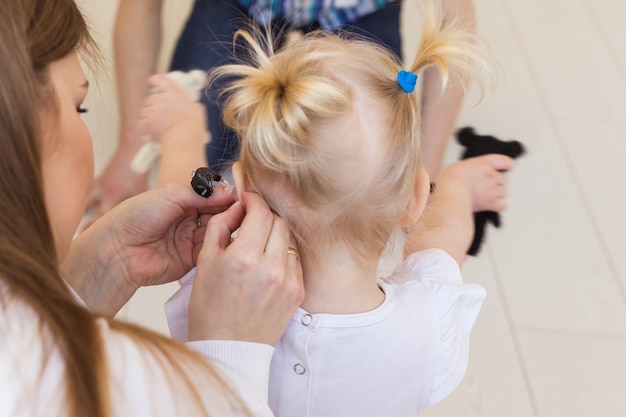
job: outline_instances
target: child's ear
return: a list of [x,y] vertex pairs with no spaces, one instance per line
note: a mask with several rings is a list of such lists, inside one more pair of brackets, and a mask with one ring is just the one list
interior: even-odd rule
[[240,162],[235,162],[232,167],[232,175],[235,187],[237,191],[238,195],[240,195],[247,190],[248,186],[244,172],[243,167]]
[[421,217],[423,213],[430,194],[430,179],[424,168],[421,168],[414,186],[414,190],[406,213],[402,218],[399,225],[400,227],[404,228],[413,226]]

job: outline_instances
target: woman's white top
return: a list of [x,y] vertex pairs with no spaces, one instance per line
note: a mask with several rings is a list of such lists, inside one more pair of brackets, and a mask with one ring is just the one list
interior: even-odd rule
[[[42,328],[39,318],[33,309],[22,301],[12,299],[0,280],[0,417],[39,416],[67,416],[64,379],[65,364],[56,345],[49,332]],[[98,319],[97,324],[105,345],[106,359],[109,377],[113,416],[153,417],[191,416],[200,415],[196,403],[180,378],[166,365],[152,354],[149,348],[123,333],[110,328],[106,320]],[[198,388],[202,398],[202,407],[214,416],[249,415],[242,412],[242,404],[250,410],[252,416],[273,416],[267,405],[268,373],[274,348],[265,344],[224,341],[202,341],[188,344],[203,354],[224,380],[230,383],[243,402],[235,406],[226,396],[220,383],[205,374],[202,369],[178,357],[183,366],[187,366],[187,374],[192,383]],[[77,331],[76,338],[81,338],[81,334]]]

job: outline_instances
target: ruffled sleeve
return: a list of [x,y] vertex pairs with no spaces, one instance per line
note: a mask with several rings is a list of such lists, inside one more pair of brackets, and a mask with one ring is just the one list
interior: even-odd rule
[[395,271],[394,276],[417,276],[423,286],[429,290],[433,298],[438,319],[440,340],[432,389],[429,405],[435,404],[449,395],[458,385],[462,381],[467,369],[469,354],[470,332],[475,322],[486,295],[485,289],[480,285],[463,283],[461,273],[456,261],[444,251],[437,249],[431,249],[413,254]]

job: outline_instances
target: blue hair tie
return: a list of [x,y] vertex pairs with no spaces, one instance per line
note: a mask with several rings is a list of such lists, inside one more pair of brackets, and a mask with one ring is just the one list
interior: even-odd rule
[[407,93],[411,93],[415,90],[415,86],[418,78],[418,75],[404,70],[400,70],[397,76],[397,80],[402,89]]

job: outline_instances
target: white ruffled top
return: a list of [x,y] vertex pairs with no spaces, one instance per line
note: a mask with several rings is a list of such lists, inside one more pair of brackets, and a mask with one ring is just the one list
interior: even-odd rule
[[[275,415],[287,417],[298,416],[320,417],[347,416],[417,416],[422,409],[441,400],[451,393],[465,375],[469,353],[469,335],[485,297],[485,289],[478,285],[464,284],[457,263],[443,250],[432,249],[410,255],[390,276],[377,280],[385,295],[385,301],[375,310],[358,314],[310,314],[301,308],[296,312],[285,334],[276,346],[270,369],[269,402]],[[173,336],[186,340],[186,314],[192,279],[191,275],[183,279],[183,287],[167,303],[166,312]]]

